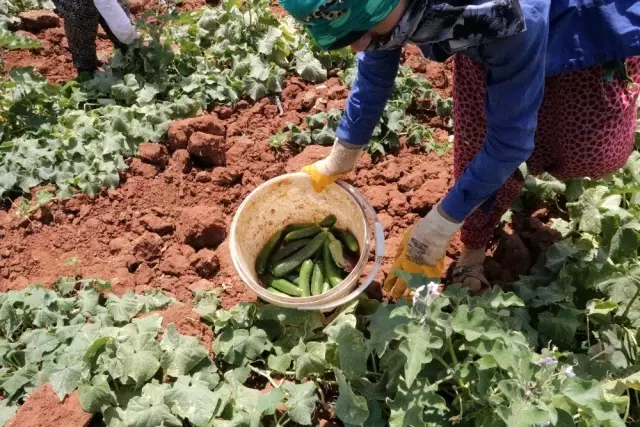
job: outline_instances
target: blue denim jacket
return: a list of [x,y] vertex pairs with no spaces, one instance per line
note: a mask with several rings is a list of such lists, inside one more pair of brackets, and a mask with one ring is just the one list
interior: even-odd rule
[[[486,139],[483,147],[442,201],[443,210],[455,220],[462,221],[478,206],[489,200],[521,164],[529,158],[534,148],[534,135],[537,123],[537,113],[542,101],[546,76],[564,73],[640,54],[640,2],[629,0],[520,0],[526,23],[526,31],[517,35],[493,41],[461,52],[488,66],[485,108],[487,123]],[[338,137],[352,144],[363,145],[368,142],[390,96],[400,62],[401,52],[400,48],[392,50],[366,52],[358,54],[358,72],[341,122],[337,131]],[[422,51],[428,59],[443,60],[442,52],[435,52],[431,45],[420,45]]]

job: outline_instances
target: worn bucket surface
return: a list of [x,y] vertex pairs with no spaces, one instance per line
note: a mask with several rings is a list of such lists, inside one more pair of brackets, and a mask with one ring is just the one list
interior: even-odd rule
[[[328,310],[339,306],[353,299],[369,285],[379,268],[384,250],[384,236],[382,227],[373,209],[363,196],[353,187],[343,182],[328,186],[323,192],[317,193],[313,190],[310,177],[302,172],[280,176],[266,182],[254,190],[239,207],[232,222],[230,234],[230,251],[235,268],[246,285],[263,299],[275,305],[308,310]],[[358,240],[361,250],[358,262],[352,272],[339,284],[328,292],[320,296],[300,298],[278,296],[267,291],[261,284],[255,269],[255,261],[260,251],[273,234],[287,225],[295,223],[318,222],[331,213],[337,216],[336,226],[350,230]],[[368,263],[369,253],[374,247],[376,255],[372,268],[362,284],[357,285]]]

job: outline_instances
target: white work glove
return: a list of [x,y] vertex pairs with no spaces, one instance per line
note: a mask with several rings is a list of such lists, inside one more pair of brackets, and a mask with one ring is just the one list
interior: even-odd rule
[[402,270],[408,273],[418,273],[430,278],[439,278],[443,273],[445,252],[450,239],[462,225],[462,223],[455,223],[444,217],[438,202],[429,213],[406,232],[391,270],[384,283],[384,290],[391,293],[393,297],[398,297],[404,294],[407,288],[405,281],[398,277],[396,271]]
[[104,19],[111,31],[118,40],[123,43],[129,45],[135,41],[138,37],[138,34],[133,24],[117,0],[94,0],[94,4],[100,14]]
[[339,179],[355,168],[358,159],[362,152],[362,146],[354,145],[340,139],[336,139],[329,155],[323,159],[305,167],[301,171],[310,175],[312,179],[312,183],[315,191],[319,192],[323,191],[325,187]]
[[462,223],[453,222],[445,218],[441,210],[440,203],[437,203],[426,216],[418,221],[411,231],[407,246],[407,257],[412,261],[419,264],[433,266],[444,257],[446,249],[451,238],[461,227]]

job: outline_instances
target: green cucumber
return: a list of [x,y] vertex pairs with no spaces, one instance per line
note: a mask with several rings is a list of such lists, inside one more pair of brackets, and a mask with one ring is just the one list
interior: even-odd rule
[[337,286],[343,280],[342,276],[341,271],[335,264],[332,258],[328,240],[326,240],[323,246],[323,262],[324,270],[327,280],[332,287]]
[[293,223],[295,224],[290,224],[285,227],[284,229],[284,233],[285,235],[291,232],[302,229],[307,228],[315,224],[311,223]]
[[290,296],[296,297],[300,297],[302,294],[301,289],[290,282],[284,279],[274,279],[269,283],[271,287]]
[[322,220],[319,224],[322,227],[327,229],[331,229],[335,224],[337,220],[336,216],[332,214],[330,214]]
[[289,297],[291,296],[286,294],[286,293],[279,291],[276,289],[272,287],[269,287],[268,289],[267,287],[267,291],[275,295],[277,295],[283,297]]
[[344,245],[350,252],[357,253],[359,252],[359,245],[357,240],[353,234],[350,231],[338,229],[334,229],[332,232]]
[[323,292],[324,276],[322,271],[322,267],[320,263],[316,263],[313,267],[312,279],[311,282],[311,294],[314,296],[321,295]]
[[259,275],[263,275],[267,268],[267,261],[278,245],[283,234],[282,229],[273,235],[265,245],[261,251],[256,259],[255,266],[256,271]]
[[327,292],[331,289],[331,285],[327,282],[325,281],[323,284],[322,290],[322,294],[323,294]]
[[337,266],[342,269],[345,267],[346,263],[345,263],[343,247],[342,243],[329,231],[328,240],[328,244],[332,258]]
[[289,242],[301,239],[312,237],[323,231],[323,228],[316,224],[305,228],[287,233],[284,240],[285,242]]
[[273,265],[286,258],[302,248],[312,240],[310,239],[300,239],[302,240],[297,240],[285,245],[275,252],[270,259],[270,263]]
[[327,231],[322,231],[315,236],[305,247],[296,253],[273,266],[272,272],[275,277],[283,277],[295,269],[308,259],[313,257],[318,250],[320,250],[327,239]]
[[307,297],[311,296],[310,286],[312,273],[314,266],[314,262],[308,258],[307,260],[303,262],[299,277],[299,286],[301,290],[303,297]]

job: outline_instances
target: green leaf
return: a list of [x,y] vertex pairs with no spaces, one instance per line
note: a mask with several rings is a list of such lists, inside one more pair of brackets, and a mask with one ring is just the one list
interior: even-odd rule
[[366,397],[356,395],[353,391],[345,376],[337,370],[336,373],[336,377],[338,382],[339,394],[335,407],[335,412],[339,419],[346,424],[359,425],[363,425],[369,415]]
[[61,401],[69,394],[75,390],[81,384],[82,374],[86,367],[81,364],[76,364],[72,366],[57,365],[53,367],[50,376],[50,382],[53,390]]
[[265,331],[253,326],[250,330],[242,329],[237,330],[227,329],[219,336],[214,344],[214,353],[221,354],[226,362],[237,366],[246,364],[249,361],[254,360],[264,352],[271,348],[271,344]]
[[132,319],[132,323],[137,326],[138,333],[157,333],[160,331],[163,319],[160,315],[156,314],[152,314],[141,318]]
[[167,375],[176,377],[187,374],[204,359],[208,357],[206,350],[201,345],[198,338],[179,334],[176,329],[175,324],[171,323],[165,330],[160,346],[164,353],[162,356],[161,365]]
[[397,314],[393,315],[393,310],[396,306],[389,306],[387,302],[380,305],[377,310],[373,315],[369,317],[369,323],[368,330],[370,334],[370,338],[367,343],[381,358],[384,355],[390,343],[399,337],[396,331],[398,326],[407,324],[409,321],[409,317]]
[[365,343],[364,335],[360,331],[356,329],[356,317],[351,314],[345,314],[343,313],[334,320],[325,330],[330,342],[337,344],[337,353],[341,371],[349,377],[361,377],[366,371],[366,365],[369,351]]
[[143,386],[141,396],[132,398],[128,404],[124,416],[125,424],[129,427],[147,427],[170,426],[181,427],[183,424],[177,417],[172,414],[170,408],[166,405],[164,400],[170,387],[168,384],[150,384]]
[[301,49],[295,53],[295,70],[305,81],[313,83],[320,83],[327,80],[327,71],[323,68],[321,63],[314,57],[312,53],[305,49]]
[[545,336],[557,345],[569,346],[575,340],[575,336],[577,329],[581,324],[580,317],[580,312],[576,310],[566,309],[562,309],[556,314],[545,312],[541,313],[538,318],[538,329],[539,333]]
[[294,347],[290,353],[291,357],[294,359],[296,368],[296,379],[301,380],[313,374],[322,374],[328,369],[328,365],[326,361],[326,343],[312,341],[306,344],[301,341],[298,346]]
[[311,381],[303,384],[295,384],[288,382],[283,383],[281,386],[286,395],[286,405],[289,418],[296,423],[302,425],[312,425],[312,415],[315,409],[317,400],[315,383]]
[[84,354],[83,359],[86,363],[91,363],[98,353],[102,351],[105,347],[108,342],[113,339],[110,337],[100,337],[94,341],[86,350]]
[[196,291],[195,296],[195,305],[194,309],[199,313],[201,317],[209,320],[214,321],[215,317],[215,313],[220,305],[220,301],[218,297],[219,292],[215,291],[208,290],[206,291]]
[[461,305],[454,313],[452,321],[452,326],[454,331],[463,335],[469,341],[473,341],[482,338],[492,340],[502,337],[506,334],[500,327],[498,323],[494,320],[489,318],[485,313],[484,309],[477,307],[470,311],[468,305]]
[[429,424],[432,425],[448,425],[444,416],[448,410],[446,403],[424,379],[419,379],[414,382],[412,387],[408,388],[404,382],[400,383],[398,390],[393,401],[388,399],[387,404],[391,412],[389,423],[389,427],[405,427],[422,426],[426,425],[424,418],[425,413],[432,419],[440,420],[439,423]]
[[127,342],[119,346],[116,353],[118,359],[122,364],[124,368],[126,376],[130,377],[139,385],[143,384],[153,377],[161,366],[159,359],[162,353],[155,339],[155,334],[149,333],[141,334],[135,336]]
[[115,395],[110,388],[108,381],[108,377],[104,375],[97,375],[92,379],[91,384],[83,384],[78,387],[78,395],[82,409],[86,412],[97,413],[106,405],[117,405],[117,400]]
[[285,353],[278,355],[269,355],[268,360],[268,368],[276,372],[284,373],[288,370],[291,365],[292,361],[290,354]]
[[397,333],[404,338],[400,343],[399,350],[406,356],[405,371],[405,378],[408,387],[411,387],[416,378],[422,369],[422,365],[431,362],[432,356],[429,349],[440,349],[443,345],[442,339],[433,335],[427,325],[421,325],[414,322],[408,324],[399,326],[396,329]]
[[187,419],[196,426],[206,426],[213,416],[216,408],[220,401],[219,397],[205,386],[201,384],[190,384],[190,377],[180,377],[173,386],[173,388],[167,392],[165,399],[166,402],[171,408],[172,413],[176,414],[182,418]]

